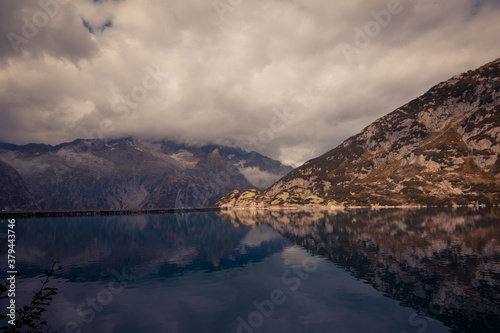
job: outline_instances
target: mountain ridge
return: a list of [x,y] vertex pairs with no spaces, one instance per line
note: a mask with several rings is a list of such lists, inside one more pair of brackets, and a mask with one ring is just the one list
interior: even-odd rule
[[[292,168],[257,153],[226,147],[217,147],[208,153],[206,148],[186,145],[166,140],[145,139],[128,137],[118,139],[88,140],[80,139],[56,145],[35,144],[19,145],[0,142],[0,160],[18,173],[35,205],[30,207],[45,210],[127,209],[142,208],[181,208],[202,207],[211,205],[223,194],[236,188],[246,189],[258,186],[255,182],[251,182],[243,175],[249,162],[262,167],[262,172],[268,172],[278,179]],[[226,155],[214,152],[217,148],[225,152],[237,150],[240,154],[229,160]],[[26,210],[24,205],[15,206],[10,202],[2,206],[15,210]],[[176,189],[159,195],[162,186]],[[279,167],[271,170],[265,165],[277,163]],[[23,192],[22,186],[18,185],[19,192]],[[222,181],[216,178],[227,177]],[[7,202],[5,197],[0,203]]]
[[500,122],[500,58],[479,68],[455,76],[434,86],[421,96],[378,119],[335,148],[293,170],[263,192],[253,190],[244,192],[235,191],[225,196],[215,205],[221,207],[259,207],[294,208],[308,206],[391,206],[412,205],[419,206],[485,204],[500,204]]

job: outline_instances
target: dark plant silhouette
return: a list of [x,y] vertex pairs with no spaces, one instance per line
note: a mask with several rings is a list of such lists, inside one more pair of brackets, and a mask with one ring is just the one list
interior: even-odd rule
[[[53,296],[57,295],[57,288],[52,288],[47,286],[51,276],[53,276],[54,272],[63,268],[55,262],[51,265],[51,269],[45,272],[45,278],[39,290],[34,293],[34,297],[30,304],[18,308],[16,312],[15,326],[7,324],[8,325],[0,327],[0,331],[5,332],[51,332],[49,324],[41,318],[42,313],[46,311],[49,306]],[[4,299],[8,298],[7,291],[8,287],[6,282],[0,284],[0,299]],[[0,314],[0,320],[8,319],[5,315]]]

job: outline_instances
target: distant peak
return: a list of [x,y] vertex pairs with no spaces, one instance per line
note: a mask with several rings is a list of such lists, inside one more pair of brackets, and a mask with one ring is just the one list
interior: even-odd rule
[[207,162],[218,165],[220,164],[224,164],[225,162],[225,161],[220,154],[219,149],[217,148],[207,155],[206,160]]

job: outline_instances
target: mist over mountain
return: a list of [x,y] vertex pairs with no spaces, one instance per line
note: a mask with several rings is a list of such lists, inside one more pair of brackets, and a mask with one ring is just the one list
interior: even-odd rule
[[[217,206],[258,207],[297,207],[307,205],[334,206],[372,206],[500,204],[500,194],[500,58],[477,69],[458,75],[433,87],[424,94],[374,122],[359,133],[325,154],[307,162],[295,170],[260,154],[236,148],[211,145],[199,147],[162,140],[132,138],[101,140],[77,140],[55,146],[39,144],[17,145],[0,143],[0,159],[15,170],[5,171],[6,184],[17,184],[21,205],[10,209],[24,209],[33,197],[34,206],[43,209],[115,209],[137,208],[198,207],[210,206],[226,193],[232,192],[216,204]],[[2,203],[3,207],[12,207],[5,197]]]
[[[195,147],[164,140],[129,138],[106,140],[77,140],[55,146],[40,144],[17,145],[0,143],[0,159],[2,163],[2,180],[9,191],[4,191],[4,197],[0,202],[4,210],[22,210],[40,208],[44,210],[96,209],[161,208],[184,207],[202,207],[211,205],[223,194],[234,189],[263,188],[275,181],[293,168],[254,152],[247,152],[241,149],[215,146]],[[245,177],[250,172],[253,176]]]
[[353,136],[325,154],[309,161],[291,172],[263,192],[256,190],[244,192],[234,191],[218,202],[217,206],[258,207],[295,207],[307,205],[346,206],[453,205],[480,204],[500,204],[500,88],[500,58],[479,68],[456,76],[431,88],[428,92],[372,123],[360,133]]

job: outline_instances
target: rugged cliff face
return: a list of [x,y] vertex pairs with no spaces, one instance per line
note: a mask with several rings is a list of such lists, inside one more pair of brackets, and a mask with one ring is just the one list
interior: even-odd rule
[[33,198],[27,189],[20,175],[16,171],[15,169],[0,160],[0,211],[9,210],[29,210],[38,208],[38,207]]
[[[0,159],[10,168],[9,174],[16,174],[21,181],[9,183],[15,192],[25,192],[25,197],[31,196],[42,210],[83,209],[125,209],[141,207],[148,208],[201,207],[213,205],[223,194],[236,189],[243,190],[259,186],[259,175],[251,181],[244,175],[250,168],[264,174],[267,181],[270,175],[274,182],[292,169],[267,157],[237,149],[213,146],[201,147],[187,146],[164,140],[151,140],[127,138],[108,140],[79,140],[54,146],[39,144],[30,144],[22,146],[0,143]],[[20,197],[16,199],[11,194],[12,200],[3,205],[10,210],[17,209],[23,210],[37,207],[25,205],[25,200]],[[7,182],[10,178],[2,175],[0,181]],[[220,154],[218,149],[223,150],[225,154]]]
[[323,155],[307,162],[287,175],[263,192],[232,192],[218,202],[217,206],[256,207],[296,207],[305,205],[392,206],[405,205],[500,204],[500,103],[500,58],[477,69],[456,76],[431,88],[427,93],[377,120],[358,134],[348,139],[339,146]]
[[217,148],[209,154],[201,158],[194,167],[176,175],[167,175],[160,186],[156,187],[145,199],[141,205],[142,208],[184,207],[206,207],[215,203],[222,193],[236,189],[247,189],[253,186],[239,171],[236,166],[222,158]]

